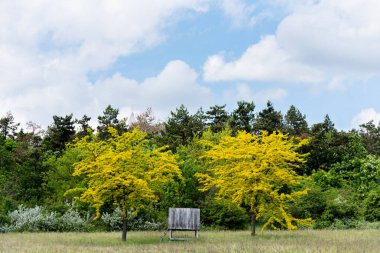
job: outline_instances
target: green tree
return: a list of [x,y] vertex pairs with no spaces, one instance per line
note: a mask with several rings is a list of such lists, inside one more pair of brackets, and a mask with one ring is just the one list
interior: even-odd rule
[[294,136],[304,136],[309,131],[308,126],[308,124],[306,120],[306,116],[301,113],[293,104],[289,109],[285,115],[285,131]]
[[71,142],[74,138],[75,134],[75,122],[72,114],[63,117],[54,115],[53,118],[53,123],[47,128],[46,135],[43,141],[44,146],[45,150],[60,151],[65,149],[67,143]]
[[50,207],[49,209],[58,211],[62,212],[66,207],[66,203],[73,203],[73,196],[69,194],[64,194],[69,190],[77,187],[81,187],[84,183],[84,177],[73,177],[72,175],[74,172],[74,164],[78,162],[82,159],[83,155],[81,150],[77,148],[67,148],[62,155],[52,152],[46,153],[45,158],[43,164],[47,169],[43,176],[44,181],[42,185],[44,192],[44,204]]
[[217,188],[216,196],[220,199],[226,199],[231,201],[241,207],[247,207],[252,219],[252,235],[255,235],[256,220],[260,218],[265,220],[262,230],[270,224],[273,228],[283,227],[290,229],[296,229],[298,224],[311,225],[311,219],[298,219],[291,216],[289,210],[290,204],[303,195],[307,194],[307,189],[300,190],[299,188],[304,177],[298,175],[295,171],[304,160],[304,156],[296,152],[299,147],[305,144],[306,141],[301,141],[296,144],[293,139],[281,133],[277,133],[269,134],[265,131],[258,135],[252,135],[243,131],[238,133],[236,137],[226,136],[222,137],[219,143],[216,144],[208,140],[204,140],[204,145],[209,146],[209,150],[203,156],[207,163],[207,171],[204,173],[198,173],[197,175],[200,181],[204,186],[202,190],[204,191]]
[[342,179],[346,180],[346,184],[350,186],[358,195],[358,199],[362,200],[367,197],[369,192],[376,189],[376,188],[380,183],[380,158],[372,155],[370,155],[363,157],[353,157],[349,160],[344,161],[336,164],[331,168],[342,177]]
[[36,132],[24,132],[22,129],[17,135],[15,146],[12,152],[17,165],[13,170],[13,179],[14,177],[13,185],[17,200],[32,205],[39,204],[42,199],[43,195],[42,187],[41,187],[43,180],[43,174],[46,170],[46,167],[42,165],[44,154],[42,147],[42,138]]
[[304,152],[310,153],[307,160],[304,172],[308,174],[311,174],[313,170],[320,170],[328,171],[332,164],[340,161],[338,158],[337,154],[334,150],[336,146],[340,147],[340,143],[336,141],[337,131],[334,127],[334,125],[331,121],[328,115],[326,115],[324,121],[325,122],[314,124],[311,129],[311,136],[309,144],[304,150]]
[[14,118],[11,112],[7,112],[5,116],[1,118],[0,119],[0,138],[6,139],[7,138],[15,138],[16,134],[16,132],[20,124],[19,123],[15,123]]
[[18,176],[14,172],[18,165],[14,158],[12,153],[14,148],[15,148],[15,144],[14,140],[8,139],[6,140],[0,137],[0,214],[4,215],[13,208],[17,206],[16,199],[16,195],[14,189],[14,181],[18,179],[13,176]]
[[198,206],[200,201],[202,200],[201,192],[197,191],[200,185],[195,175],[197,172],[201,172],[203,169],[202,165],[199,159],[199,157],[202,152],[197,144],[193,141],[186,146],[180,146],[177,151],[177,154],[179,158],[179,167],[181,171],[183,178],[179,183],[178,191],[179,197],[178,206],[187,207],[191,207]]
[[118,120],[119,110],[114,108],[110,105],[109,104],[103,112],[103,115],[98,117],[98,121],[99,125],[98,124],[97,130],[99,134],[99,138],[103,140],[105,140],[112,136],[110,134],[108,131],[108,128],[111,127],[115,128],[120,134],[126,131],[127,129],[126,123],[126,119]]
[[[311,197],[303,197],[303,201],[298,204],[298,210],[302,210],[301,213],[310,213],[312,218],[316,219],[315,228],[321,228],[338,225],[343,226],[348,228],[355,224],[354,220],[363,219],[364,210],[366,205],[364,201],[370,191],[377,185],[377,167],[378,167],[376,159],[368,154],[357,132],[339,132],[332,128],[330,123],[326,124],[318,124],[318,133],[324,133],[324,134],[313,136],[311,142],[310,156],[307,158],[308,162],[313,162],[318,168],[311,173],[312,182],[311,191]],[[329,131],[326,135],[325,131]]]
[[97,136],[87,136],[79,140],[75,141],[72,147],[80,150],[83,154],[82,160],[74,164],[74,176],[84,175],[87,182],[86,188],[82,189],[78,188],[71,191],[81,191],[79,199],[84,202],[87,202],[96,208],[97,213],[96,218],[101,217],[100,208],[107,203],[113,202],[119,206],[122,212],[123,221],[123,227],[122,240],[126,240],[128,213],[136,214],[147,205],[158,201],[158,197],[157,193],[161,191],[163,186],[171,181],[176,177],[181,177],[181,173],[177,165],[176,157],[170,152],[164,150],[164,148],[156,149],[151,149],[148,144],[145,133],[135,129],[131,132],[126,132],[119,135],[116,129],[109,128],[110,138],[104,141]]
[[163,145],[168,145],[171,150],[174,151],[181,145],[186,145],[195,137],[201,135],[204,129],[204,115],[202,110],[200,108],[196,114],[192,115],[188,112],[187,108],[182,104],[175,112],[171,112],[171,115],[167,121],[164,125],[165,127],[159,142]]
[[380,125],[375,125],[373,121],[368,121],[370,122],[360,125],[358,132],[368,152],[373,155],[380,155]]
[[201,203],[200,210],[202,218],[202,224],[219,228],[219,229],[238,230],[242,230],[246,228],[247,223],[250,219],[246,211],[242,208],[233,203],[229,200],[221,199],[215,199],[214,196],[210,195]]
[[365,219],[371,222],[380,221],[380,185],[379,185],[374,189],[369,192],[367,197],[364,201],[365,207],[365,211],[364,213]]
[[345,162],[355,158],[361,158],[366,157],[367,153],[358,134],[354,132],[337,131],[327,114],[325,118],[324,122],[313,125],[311,131],[311,136],[309,144],[303,150],[303,152],[310,153],[306,160],[305,168],[304,173],[311,174],[313,170],[320,170],[329,171],[335,164]]
[[256,118],[256,121],[253,127],[253,131],[257,133],[261,131],[267,131],[268,133],[272,133],[276,131],[281,131],[284,127],[283,121],[283,117],[280,111],[276,111],[273,106],[273,105],[269,100],[267,103],[267,107],[263,109],[263,110],[259,112]]
[[207,125],[209,126],[212,132],[216,133],[221,131],[226,127],[229,120],[230,116],[226,110],[225,109],[226,105],[221,105],[223,106],[214,105],[216,106],[212,106],[209,108],[211,109],[206,112],[206,116],[208,121]]
[[254,110],[256,105],[252,102],[239,101],[238,103],[238,107],[232,112],[231,121],[230,126],[231,124],[231,128],[234,132],[241,131],[246,131],[248,133],[252,133],[253,131],[253,126],[255,118]]
[[[14,123],[14,119],[9,115],[7,122],[8,133],[3,136],[5,138],[0,138],[1,153],[0,166],[0,188],[1,194],[8,204],[4,205],[9,207],[16,205],[19,203],[30,204],[36,204],[40,201],[42,194],[41,188],[42,176],[44,169],[42,165],[42,152],[41,145],[42,139],[36,125],[33,125],[33,132],[26,132],[22,129],[15,134],[18,124]],[[33,123],[28,122],[28,129]]]
[[93,131],[93,130],[89,123],[91,119],[91,117],[89,117],[86,115],[84,115],[81,119],[77,119],[75,120],[76,122],[79,126],[79,128],[76,134],[76,137],[82,138],[87,135],[88,135],[88,130]]

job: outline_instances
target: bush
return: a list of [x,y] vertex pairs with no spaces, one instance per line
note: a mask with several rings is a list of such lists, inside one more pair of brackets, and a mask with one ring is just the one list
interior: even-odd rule
[[164,228],[164,224],[154,221],[145,221],[142,219],[138,219],[134,218],[136,219],[131,219],[129,223],[128,224],[128,230],[143,231],[156,231],[160,230]]
[[230,229],[234,230],[247,228],[246,227],[250,220],[247,214],[243,209],[232,203],[222,200],[217,200],[208,198],[201,206],[201,220],[203,225],[208,226],[217,227],[223,229]]
[[123,223],[123,221],[121,211],[119,207],[118,207],[110,214],[107,212],[103,213],[100,219],[107,226],[107,230],[112,231],[117,231],[121,230]]
[[59,218],[60,224],[59,231],[84,231],[88,230],[90,226],[86,220],[80,216],[79,212],[75,210],[71,209],[70,209],[64,213],[60,219]]
[[313,185],[310,190],[309,194],[305,195],[300,198],[290,207],[291,213],[294,217],[303,219],[307,218],[311,218],[314,220],[318,220],[326,209],[327,203],[326,199],[327,197],[324,191],[318,186]]
[[17,210],[14,211],[9,213],[8,216],[9,216],[11,221],[8,227],[6,228],[10,231],[36,231],[41,230],[40,228],[43,222],[44,223],[45,223],[41,207],[37,206],[33,208],[27,208],[22,205],[20,205]]
[[291,209],[293,216],[299,218],[312,218],[315,222],[313,227],[317,229],[328,228],[338,229],[343,228],[354,228],[358,227],[361,220],[363,220],[363,208],[359,205],[354,193],[350,188],[339,188],[341,189],[331,188],[325,191],[318,186],[312,184],[310,193],[300,198]]
[[350,219],[336,219],[333,221],[325,221],[321,220],[316,222],[314,226],[315,229],[380,229],[380,222],[369,222],[360,220]]
[[[154,221],[155,220],[148,221],[142,218],[138,218],[133,216],[129,216],[128,219],[128,223],[127,228],[128,230],[151,231],[155,231],[160,230],[163,228],[164,224]],[[123,221],[121,212],[120,208],[117,207],[111,214],[107,213],[103,213],[100,219],[107,226],[107,230],[112,231],[118,231],[122,229]]]
[[0,226],[7,224],[9,224],[11,220],[10,220],[9,216],[1,214],[0,215]]
[[364,214],[367,221],[375,222],[376,221],[380,221],[380,186],[375,189],[369,192],[368,197],[364,200],[365,208],[365,212]]
[[9,224],[5,224],[0,227],[0,231],[4,232],[41,231],[84,231],[89,228],[89,224],[81,217],[77,211],[70,209],[64,213],[60,218],[55,212],[46,212],[43,207],[38,206],[31,208],[27,208],[22,205],[20,205],[17,210],[13,211],[8,214],[9,220]]
[[360,214],[360,210],[358,206],[355,202],[353,198],[353,193],[348,189],[332,189],[326,192],[326,206],[324,211],[321,217],[322,220],[328,220],[333,221],[337,219],[340,220],[355,220],[359,219]]

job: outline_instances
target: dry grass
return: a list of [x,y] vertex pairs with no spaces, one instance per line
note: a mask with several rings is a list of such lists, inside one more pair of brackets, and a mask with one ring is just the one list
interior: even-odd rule
[[0,252],[110,252],[114,253],[119,252],[192,252],[196,253],[205,252],[213,252],[217,253],[230,252],[300,252],[380,252],[380,230],[322,230],[324,231],[312,230],[303,231],[268,231],[255,237],[251,237],[248,231],[221,231],[217,232],[213,231],[201,232],[199,240],[187,241],[177,241],[161,240],[162,232],[129,232],[126,244],[120,240],[120,233],[18,233],[0,234]]

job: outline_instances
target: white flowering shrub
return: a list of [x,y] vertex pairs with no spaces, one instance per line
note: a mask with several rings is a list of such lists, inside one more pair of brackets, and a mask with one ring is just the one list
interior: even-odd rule
[[79,212],[73,209],[69,209],[69,210],[65,212],[59,220],[60,220],[60,231],[83,231],[88,230],[90,225],[87,223],[85,219],[81,217]]
[[[164,225],[158,222],[150,222],[134,216],[129,216],[128,219],[128,224],[127,229],[129,230],[150,231],[156,231],[162,229],[163,226]],[[114,231],[118,231],[122,229],[123,221],[123,220],[120,208],[117,208],[110,214],[106,212],[102,214],[101,219],[107,227],[110,230]]]
[[22,205],[20,205],[17,210],[10,212],[8,215],[10,219],[10,224],[0,225],[0,232],[31,231],[83,231],[88,229],[89,225],[80,215],[76,210],[70,209],[66,212],[59,218],[55,212],[46,212],[42,207],[38,206],[31,208],[27,208]]
[[[17,210],[8,213],[9,223],[7,224],[0,224],[0,232],[45,231],[86,231],[92,228],[94,225],[89,223],[86,219],[81,216],[79,212],[72,207],[61,216],[60,216],[55,212],[47,212],[43,207],[37,206],[32,208],[28,208],[22,205],[20,205]],[[128,230],[136,230],[153,231],[163,229],[163,224],[159,222],[147,221],[145,219],[129,216],[128,219]],[[121,211],[118,207],[111,213],[103,213],[100,220],[107,228],[107,230],[114,231],[118,231],[122,229],[123,221]]]
[[128,228],[129,230],[144,231],[155,231],[160,230],[163,228],[163,224],[159,222],[151,221],[147,221],[143,219],[139,218],[131,218],[128,224]]
[[154,231],[157,231],[162,229],[163,225],[159,222],[151,222],[147,221],[145,222],[139,226],[137,226],[135,230]]
[[123,222],[121,210],[118,206],[111,214],[107,213],[108,212],[103,213],[101,217],[101,221],[107,226],[108,230],[115,231],[117,231],[121,229],[123,224]]
[[60,220],[57,216],[55,212],[52,212],[48,213],[44,212],[42,208],[41,207],[41,211],[40,220],[36,223],[39,225],[34,229],[28,229],[28,231],[32,231],[36,230],[43,231],[58,231],[60,226]]
[[43,211],[42,207],[37,206],[33,208],[27,208],[22,205],[20,205],[17,210],[14,211],[9,213],[9,217],[11,221],[6,230],[11,231],[36,231],[40,230],[40,226],[43,221],[44,218]]

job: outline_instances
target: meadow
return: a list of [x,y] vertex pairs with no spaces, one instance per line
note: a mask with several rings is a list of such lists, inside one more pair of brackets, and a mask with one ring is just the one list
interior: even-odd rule
[[169,241],[167,235],[163,237],[163,232],[128,232],[126,243],[121,241],[119,232],[102,233],[12,233],[0,234],[0,252],[110,252],[114,253],[119,252],[171,252],[191,252],[195,253],[208,252],[222,253],[227,252],[290,252],[300,252],[304,253],[311,252],[380,252],[380,230],[300,230],[296,231],[267,231],[252,238],[248,231],[201,231],[199,240],[179,241]]

